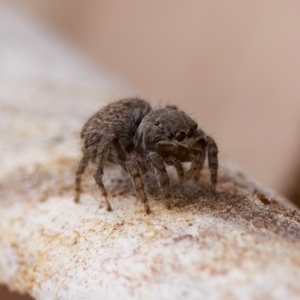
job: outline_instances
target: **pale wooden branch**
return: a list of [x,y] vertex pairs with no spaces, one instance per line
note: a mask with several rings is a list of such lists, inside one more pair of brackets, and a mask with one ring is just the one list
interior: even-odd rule
[[[4,72],[0,78],[7,83],[0,90],[1,153],[0,162],[0,283],[16,291],[30,294],[36,299],[282,299],[299,299],[300,291],[300,212],[286,200],[254,182],[249,175],[222,159],[216,195],[211,194],[209,187],[209,173],[205,167],[200,182],[180,184],[170,168],[172,193],[175,206],[171,211],[165,209],[156,179],[150,174],[145,180],[152,210],[151,215],[145,215],[143,205],[135,200],[134,191],[129,177],[117,168],[106,170],[105,183],[112,197],[113,212],[107,212],[91,175],[92,167],[84,178],[84,193],[80,204],[73,203],[74,173],[79,157],[80,146],[78,137],[80,128],[86,116],[99,107],[121,89],[115,84],[109,84],[98,76],[82,67],[75,67],[66,61],[67,53],[53,54],[52,48],[38,35],[31,35],[30,28],[23,31],[22,36],[27,47],[14,47],[13,42],[3,43],[3,31],[0,42],[6,47],[8,63],[15,76],[10,77]],[[29,67],[43,74],[37,80],[28,74],[25,64],[13,69],[15,56],[20,53],[27,59],[34,53],[35,58]],[[10,26],[12,38],[19,35],[18,26],[6,14],[5,18],[0,17],[5,26]],[[46,67],[50,70],[48,75],[42,72]],[[20,78],[20,71],[27,75]],[[98,209],[99,203],[103,203],[103,207]],[[53,63],[57,68],[50,69]]]

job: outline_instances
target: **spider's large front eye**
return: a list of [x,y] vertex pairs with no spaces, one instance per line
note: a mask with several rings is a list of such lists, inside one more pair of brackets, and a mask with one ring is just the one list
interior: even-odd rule
[[169,139],[171,139],[175,136],[174,135],[173,133],[169,133],[168,136]]
[[186,137],[186,136],[185,132],[182,132],[182,131],[178,133],[176,137],[177,141],[183,141]]

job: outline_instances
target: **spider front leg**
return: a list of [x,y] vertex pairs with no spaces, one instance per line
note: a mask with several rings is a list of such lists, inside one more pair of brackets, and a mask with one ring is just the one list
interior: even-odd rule
[[186,172],[185,180],[189,180],[193,177],[195,178],[196,175],[199,169],[199,173],[202,168],[205,158],[205,152],[202,151],[204,150],[197,148],[199,149],[194,149],[195,158],[194,159],[192,162],[191,166],[187,173]]
[[193,176],[194,181],[199,181],[200,175],[200,173],[203,167],[205,161],[207,149],[205,148],[207,147],[203,148],[201,158],[199,162],[199,165],[195,172]]
[[172,204],[170,192],[169,183],[169,177],[166,170],[163,159],[160,157],[158,153],[154,152],[150,152],[147,157],[149,158],[151,162],[158,172],[158,176],[161,188],[162,188],[164,195],[167,209],[171,209]]
[[197,179],[202,168],[205,160],[206,154],[206,150],[207,144],[206,137],[202,130],[201,131],[200,129],[196,131],[195,141],[192,148],[194,159],[192,162],[190,169],[187,173],[185,179],[188,180],[192,178]]
[[132,153],[133,154],[130,154],[126,162],[127,169],[131,176],[133,180],[134,185],[139,198],[144,205],[145,209],[145,211],[148,215],[150,212],[150,208],[149,203],[147,197],[145,193],[144,186],[139,170],[139,164],[137,159],[136,154]]
[[180,183],[182,183],[184,179],[184,170],[182,166],[181,162],[174,157],[172,156],[168,156],[170,157],[164,158],[164,161],[166,164],[174,166],[177,172],[178,178]]
[[212,137],[207,136],[206,138],[207,142],[207,147],[208,161],[211,174],[211,176],[212,190],[215,191],[215,187],[217,183],[218,162],[218,149],[216,144]]
[[203,166],[206,156],[206,151],[207,153],[209,166],[211,174],[211,178],[212,190],[215,191],[215,187],[217,183],[218,161],[218,149],[216,144],[212,137],[205,135],[202,130],[198,130],[197,133],[196,140],[194,146],[195,158],[193,162],[190,169],[187,173],[185,178],[188,180],[192,177],[197,180],[199,178],[199,174]]

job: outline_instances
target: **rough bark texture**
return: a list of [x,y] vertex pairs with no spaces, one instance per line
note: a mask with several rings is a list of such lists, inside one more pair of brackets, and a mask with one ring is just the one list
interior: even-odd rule
[[[129,176],[117,168],[106,168],[105,183],[111,196],[114,212],[107,212],[93,179],[91,166],[84,178],[84,193],[80,204],[73,203],[74,175],[80,152],[79,131],[86,117],[116,95],[115,90],[121,91],[119,87],[78,65],[76,59],[70,60],[69,54],[57,48],[27,27],[22,31],[22,48],[13,37],[19,36],[19,25],[11,22],[8,14],[1,16],[1,48],[5,57],[5,67],[1,72],[0,105],[0,269],[0,283],[8,286],[11,290],[28,293],[36,299],[130,299],[189,299],[300,299],[300,212],[286,200],[256,183],[247,174],[222,159],[216,196],[209,192],[207,167],[203,172],[200,182],[179,184],[173,170],[169,169],[173,199],[176,205],[171,211],[165,209],[156,179],[151,174],[145,178],[148,193],[153,214],[145,215],[143,205],[135,200],[134,191]],[[10,38],[4,38],[9,24]],[[104,205],[98,209],[99,202]]]

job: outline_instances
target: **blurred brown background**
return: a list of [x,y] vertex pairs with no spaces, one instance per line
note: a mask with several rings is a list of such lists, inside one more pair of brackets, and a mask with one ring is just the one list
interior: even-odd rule
[[213,135],[218,142],[221,153],[235,161],[257,179],[295,201],[299,201],[300,155],[300,37],[300,1],[260,1],[256,0],[240,1],[183,1],[179,0],[151,1],[128,0],[124,1],[81,0],[9,0],[18,9],[29,15],[70,41],[99,65],[116,74],[134,88],[139,95],[155,102],[175,103],[192,115],[207,132]]

